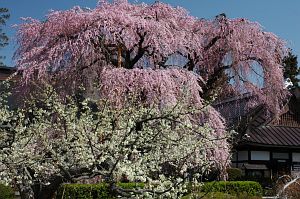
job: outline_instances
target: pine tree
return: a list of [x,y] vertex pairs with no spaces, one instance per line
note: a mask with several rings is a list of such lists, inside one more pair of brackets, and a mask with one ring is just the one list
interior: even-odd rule
[[298,88],[300,87],[299,82],[300,84],[299,74],[300,76],[300,69],[298,66],[297,56],[296,56],[290,51],[286,57],[284,57],[283,62],[284,69],[283,67],[284,73],[284,77],[287,81],[288,77],[292,84],[293,85],[287,88],[293,89],[294,88]]
[[[6,25],[6,21],[9,19],[10,15],[7,8],[0,8],[0,49],[8,45],[8,41],[9,39],[7,35],[3,32],[3,28],[2,26]],[[0,55],[0,67],[5,66],[5,64],[1,61],[6,57]]]

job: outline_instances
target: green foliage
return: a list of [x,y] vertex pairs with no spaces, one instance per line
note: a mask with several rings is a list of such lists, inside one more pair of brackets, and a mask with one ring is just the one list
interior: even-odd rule
[[106,199],[112,198],[110,192],[109,194],[109,190],[108,185],[104,184],[64,184],[64,185],[60,187],[57,195],[57,199],[65,199],[69,198],[80,199],[101,199],[108,198]]
[[[0,49],[6,46],[7,44],[8,46],[8,39],[7,35],[3,32],[3,28],[1,26],[6,25],[6,21],[9,19],[10,15],[8,13],[8,9],[6,8],[0,8],[0,45]],[[0,66],[4,66],[3,62],[1,60],[2,59],[5,57],[0,55],[0,62]]]
[[[260,195],[262,194],[262,189],[260,185],[256,182],[244,181],[226,182],[220,181],[222,182],[209,182],[205,183],[201,188],[201,193],[200,189],[193,193],[186,196],[182,197],[182,199],[186,199],[203,197],[203,199],[261,199]],[[68,198],[77,199],[112,199],[116,197],[111,193],[107,184],[101,183],[103,184],[65,184],[61,186],[58,192],[56,199],[70,199]],[[144,183],[117,183],[117,186],[125,189],[144,188]],[[198,188],[200,187],[196,186]]]
[[[68,198],[77,199],[113,199],[114,197],[112,193],[111,194],[109,188],[108,184],[102,183],[100,184],[65,184],[60,187],[56,198],[59,199],[70,199]],[[143,188],[145,184],[141,183],[118,183],[117,186],[124,189],[132,189]]]
[[237,168],[229,168],[227,169],[228,179],[230,181],[234,181],[241,180],[242,176],[242,172],[241,169]]
[[13,199],[15,198],[14,191],[11,187],[6,186],[2,184],[0,184],[0,199]]
[[201,189],[202,192],[219,192],[228,193],[234,195],[238,195],[241,193],[245,193],[249,195],[250,196],[258,196],[262,195],[262,188],[260,184],[256,182],[250,181],[222,181],[218,182],[210,182],[204,183],[204,184]]
[[197,198],[206,199],[261,199],[261,197],[259,196],[250,196],[246,193],[242,193],[238,195],[232,195],[227,193],[217,192],[212,192],[210,193],[203,193],[191,194],[187,196],[182,197],[182,199],[199,199]]
[[267,188],[269,189],[265,188],[263,190],[263,196],[275,196],[277,193],[275,189],[273,188]]
[[139,183],[132,182],[128,183],[117,183],[117,186],[124,189],[131,189],[144,188],[145,186],[145,184],[143,183]]
[[243,180],[248,181],[253,181],[257,182],[263,187],[273,187],[274,183],[275,183],[274,180],[270,179],[272,178],[265,177],[249,176],[244,176]]
[[190,183],[186,184],[187,193],[189,194],[192,193],[201,192],[201,186],[202,186],[201,184],[189,182]]
[[298,65],[297,56],[293,55],[290,51],[289,54],[283,59],[283,63],[284,69],[283,67],[284,73],[284,78],[289,78],[294,86],[289,87],[291,88],[295,88],[300,87],[299,82],[300,84],[300,79],[298,78],[300,74],[300,68],[298,68]]

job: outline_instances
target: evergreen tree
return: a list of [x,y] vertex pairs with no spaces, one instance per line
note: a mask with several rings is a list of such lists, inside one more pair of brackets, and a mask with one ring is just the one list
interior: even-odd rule
[[[6,25],[6,21],[9,19],[10,15],[7,8],[0,8],[0,49],[6,46],[7,44],[8,46],[8,41],[9,39],[7,35],[3,32],[3,26]],[[0,55],[0,67],[5,65],[4,64],[2,61],[5,57]]]
[[300,76],[300,70],[298,66],[297,56],[296,56],[290,51],[286,57],[285,56],[283,60],[284,72],[284,77],[287,81],[288,77],[291,82],[293,84],[287,88],[293,89],[291,88],[298,88],[300,87],[299,82],[300,84],[299,74]]

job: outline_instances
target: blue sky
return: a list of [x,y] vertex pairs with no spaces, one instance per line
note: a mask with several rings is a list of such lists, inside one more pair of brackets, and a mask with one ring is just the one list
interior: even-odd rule
[[[287,41],[288,45],[299,58],[300,54],[300,27],[299,23],[300,17],[300,1],[290,0],[284,1],[280,0],[203,0],[161,0],[161,2],[169,3],[174,6],[180,6],[186,8],[194,16],[201,18],[212,18],[221,13],[226,13],[227,17],[232,18],[238,18],[242,17],[250,20],[259,22],[265,29],[267,31],[273,32],[283,39]],[[98,0],[0,0],[0,7],[7,7],[10,11],[11,17],[7,25],[4,30],[11,39],[9,46],[1,49],[0,54],[6,56],[5,63],[10,66],[13,66],[12,56],[16,48],[14,41],[15,30],[10,25],[21,23],[20,17],[31,17],[39,19],[43,19],[50,9],[57,10],[68,9],[77,5],[84,7],[88,7],[92,8],[96,6]],[[139,0],[138,2],[153,3],[155,0]],[[133,0],[130,2],[135,2],[137,0]]]

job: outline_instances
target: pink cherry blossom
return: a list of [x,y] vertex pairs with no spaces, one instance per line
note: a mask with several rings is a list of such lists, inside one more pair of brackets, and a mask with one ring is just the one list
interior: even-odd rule
[[[264,103],[271,111],[275,112],[279,110],[281,102],[285,95],[283,88],[283,80],[281,60],[286,53],[285,42],[272,33],[267,32],[256,22],[252,22],[246,19],[229,19],[221,15],[212,20],[199,19],[190,15],[185,9],[158,2],[150,5],[144,4],[132,4],[124,0],[119,0],[112,3],[105,1],[99,1],[97,7],[89,10],[78,7],[64,11],[53,11],[48,14],[45,21],[26,19],[23,24],[19,25],[18,34],[18,41],[19,47],[15,55],[18,69],[23,72],[23,82],[25,86],[32,80],[47,80],[54,77],[61,81],[61,85],[66,84],[65,89],[70,89],[82,84],[92,85],[96,82],[100,85],[97,95],[107,98],[118,105],[122,103],[128,92],[139,93],[148,102],[167,104],[176,104],[184,94],[188,94],[188,102],[197,108],[203,107],[202,92],[213,84],[219,73],[225,71],[230,74],[231,82],[230,88],[238,94],[249,92],[258,97],[256,103]],[[207,121],[214,130],[213,136],[220,138],[225,135],[225,125],[221,116],[211,107],[199,122]],[[228,146],[226,142],[221,140],[218,147],[214,148],[212,156],[218,161],[224,162],[228,157]],[[181,68],[166,67],[166,62],[170,56],[175,54],[181,56],[188,62]],[[261,74],[263,81],[263,85],[258,85],[251,74],[255,73],[255,64],[262,68]],[[229,85],[224,85],[223,89],[227,89]]]

